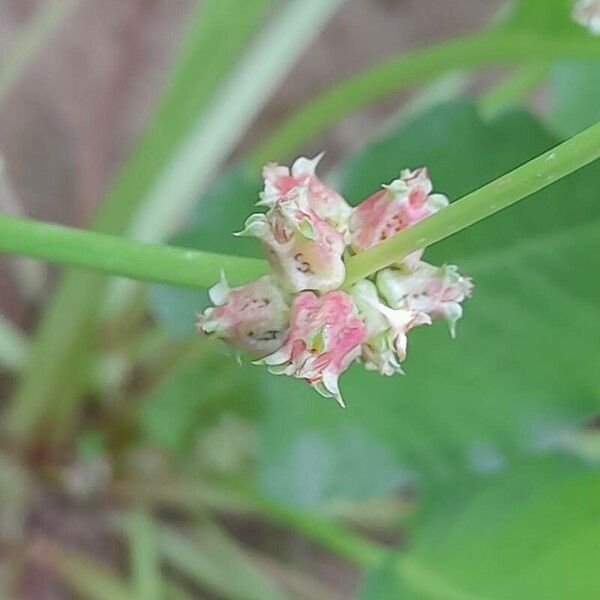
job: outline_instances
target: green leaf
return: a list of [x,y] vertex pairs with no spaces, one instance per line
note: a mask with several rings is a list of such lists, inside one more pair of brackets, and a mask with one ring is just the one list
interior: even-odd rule
[[157,528],[152,516],[142,509],[132,511],[128,522],[129,528],[129,539],[130,559],[135,598],[139,600],[158,600],[163,597],[161,591],[163,586],[157,536]]
[[408,598],[405,587],[403,590],[399,572],[396,565],[397,561],[395,555],[391,554],[382,564],[367,570],[363,580],[355,596],[355,600],[387,600],[391,597],[398,597],[404,600]]
[[39,542],[37,550],[40,556],[64,583],[81,597],[91,600],[134,600],[135,596],[129,585],[111,568],[84,554],[58,546],[52,542],[43,540]]
[[[461,232],[428,250],[425,257],[436,264],[455,263],[476,282],[474,298],[467,302],[455,342],[441,323],[411,331],[405,376],[385,378],[356,366],[341,378],[341,388],[349,408],[342,410],[319,397],[302,382],[270,378],[264,386],[269,405],[262,424],[260,478],[265,491],[282,502],[311,506],[346,497],[361,499],[391,491],[403,482],[438,483],[451,481],[466,473],[493,474],[517,457],[561,447],[567,433],[599,409],[597,372],[600,359],[597,341],[600,331],[600,285],[592,274],[600,270],[600,211],[596,191],[600,165],[594,164],[535,195],[525,202]],[[356,154],[341,171],[342,191],[354,203],[396,177],[402,167],[428,166],[436,189],[455,199],[553,146],[558,141],[527,113],[514,111],[491,123],[482,122],[470,104],[452,103],[430,111]]]
[[556,130],[566,135],[574,135],[591,125],[600,120],[600,94],[598,90],[600,79],[600,60],[572,60],[559,62],[552,68],[549,87],[550,101],[550,109],[549,120]]
[[575,0],[514,0],[507,9],[505,17],[499,24],[499,29],[525,33],[529,35],[552,36],[560,35],[561,37],[570,36],[582,38],[586,36],[591,37],[588,31],[573,21],[571,13]]
[[243,548],[215,524],[209,521],[204,521],[197,530],[197,540],[185,537],[171,529],[163,528],[161,532],[161,546],[165,559],[173,568],[189,577],[203,587],[207,587],[227,598],[243,600],[283,600],[284,596],[270,579],[256,568]]
[[201,356],[195,356],[176,369],[154,390],[144,398],[139,417],[143,436],[147,441],[168,449],[179,455],[185,455],[190,449],[200,428],[213,424],[218,415],[229,410],[248,416],[256,416],[259,406],[255,399],[256,393],[257,370],[247,364],[239,365],[233,356],[224,354],[222,344],[217,350],[216,345],[211,345],[211,351]]
[[600,573],[596,567],[600,544],[600,479],[597,472],[586,471],[549,461],[522,466],[473,492],[449,511],[446,506],[441,512],[426,515],[425,525],[412,533],[413,543],[407,552],[397,555],[395,566],[390,562],[368,576],[364,589],[379,592],[371,595],[363,592],[360,600],[376,600],[380,598],[403,598],[410,600],[510,600],[585,598],[596,598],[600,593]]

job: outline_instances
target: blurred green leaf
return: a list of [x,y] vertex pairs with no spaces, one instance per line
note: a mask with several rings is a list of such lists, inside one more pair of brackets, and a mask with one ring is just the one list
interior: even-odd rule
[[600,593],[600,572],[597,568],[597,558],[600,551],[600,478],[597,471],[584,471],[551,461],[545,463],[535,462],[506,473],[492,484],[472,492],[452,509],[425,515],[425,525],[414,532],[412,545],[407,552],[398,554],[395,563],[391,561],[369,573],[359,600],[377,600],[385,598],[402,598],[408,600],[514,600],[585,598],[597,598]]
[[[363,499],[387,492],[406,482],[441,483],[468,472],[491,475],[516,457],[550,450],[565,444],[566,434],[597,410],[600,320],[600,284],[591,274],[600,269],[600,210],[596,192],[600,165],[594,164],[535,195],[523,203],[461,232],[428,250],[425,259],[438,264],[450,261],[475,278],[475,297],[467,302],[457,339],[452,342],[443,323],[411,332],[405,376],[385,378],[355,366],[340,381],[349,408],[343,410],[320,397],[302,382],[265,375],[266,413],[262,423],[260,478],[265,492],[283,502],[312,507],[337,498]],[[514,111],[491,123],[483,122],[469,103],[452,103],[432,110],[357,153],[340,172],[343,192],[354,203],[396,177],[402,167],[428,166],[436,189],[456,199],[554,145],[558,141],[527,113]]]
[[137,509],[132,512],[129,522],[130,559],[135,597],[138,600],[159,600],[163,597],[162,592],[162,579],[158,543],[158,536],[156,526],[150,514],[141,509]]
[[[131,229],[133,237],[145,241],[160,241],[173,232],[173,227],[189,214],[194,199],[215,174],[299,57],[344,0],[289,0],[271,12],[272,20],[249,46],[231,74],[220,87],[206,112],[198,122],[186,132],[184,142],[143,205]],[[237,0],[231,4],[226,20],[240,19],[240,13],[257,13],[256,6],[263,7],[272,2],[263,0],[241,3]]]
[[574,135],[591,125],[600,120],[600,60],[572,60],[559,62],[552,68],[549,87],[550,101],[550,109],[549,120],[556,130],[565,135]]
[[82,433],[76,440],[76,453],[78,458],[83,461],[89,461],[102,456],[106,455],[106,436],[104,432],[100,430],[93,430]]
[[200,356],[196,355],[173,371],[170,376],[144,398],[140,413],[140,423],[144,438],[148,441],[182,455],[189,452],[199,429],[214,423],[217,416],[228,410],[255,417],[259,409],[256,388],[257,373],[256,369],[247,364],[239,365],[233,356],[227,355],[211,346],[213,351]]
[[575,0],[513,0],[508,6],[502,20],[498,23],[499,28],[508,30],[512,32],[522,32],[530,35],[535,34],[543,36],[571,36],[578,38],[591,37],[588,31],[573,21],[571,14]]
[[283,600],[284,596],[270,579],[255,567],[247,554],[239,545],[214,523],[205,520],[197,529],[195,538],[188,538],[171,529],[165,528],[161,531],[161,546],[166,560],[173,568],[189,577],[193,581],[218,593],[227,598],[243,600]]
[[241,52],[263,22],[273,0],[209,0],[198,4],[189,22],[184,46],[168,82],[165,93],[158,107],[152,123],[117,179],[102,209],[103,216],[113,223],[119,223],[118,229],[122,230],[128,223],[139,201],[158,178],[189,132],[190,127],[207,107],[215,91],[239,58]]
[[195,328],[197,315],[203,307],[208,306],[208,295],[206,289],[193,290],[164,285],[156,284],[149,286],[148,299],[153,316],[164,332],[171,338],[192,340],[197,334]]
[[406,596],[406,589],[402,589],[402,584],[397,567],[397,558],[391,553],[381,565],[366,570],[363,580],[355,596],[355,600],[387,600],[392,597],[402,598],[402,600],[410,600],[410,596]]
[[134,600],[135,596],[125,581],[120,578],[118,574],[107,566],[88,556],[76,551],[60,547],[53,543],[44,541],[40,543],[37,549],[42,560],[47,561],[59,577],[63,581],[82,598],[93,600]]

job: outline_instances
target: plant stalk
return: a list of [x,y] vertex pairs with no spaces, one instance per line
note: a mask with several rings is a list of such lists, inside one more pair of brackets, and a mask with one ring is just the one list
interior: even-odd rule
[[22,218],[0,216],[0,251],[25,255],[61,264],[87,268],[108,274],[161,283],[194,288],[212,285],[219,279],[221,271],[225,272],[233,284],[257,277],[266,272],[266,263],[262,260],[194,250],[164,245],[144,244],[116,236],[71,228]]
[[[0,216],[0,252],[21,254],[63,264],[92,269],[110,274],[185,287],[200,287],[215,283],[223,270],[234,285],[248,281],[267,272],[266,262],[262,260],[160,245],[144,244],[115,236],[12,217]],[[415,250],[429,246],[515,203],[600,158],[600,122],[579,134],[455,202],[443,210],[348,260],[345,287],[397,261]]]
[[354,76],[347,78],[330,89],[318,95],[290,117],[264,142],[250,156],[251,164],[258,168],[265,162],[275,159],[281,160],[289,155],[353,111],[385,97],[402,87],[423,82],[453,70],[468,69],[499,64],[521,63],[526,58],[528,62],[534,61],[547,62],[563,57],[597,57],[600,51],[600,41],[591,37],[585,42],[575,39],[536,38],[529,35],[503,32],[487,32],[468,37],[455,39],[433,46],[402,54]]
[[600,122],[510,172],[458,200],[443,210],[365,251],[352,257],[347,263],[345,287],[380,270],[401,259],[417,249],[424,248],[454,234],[548,186],[571,173],[600,158]]

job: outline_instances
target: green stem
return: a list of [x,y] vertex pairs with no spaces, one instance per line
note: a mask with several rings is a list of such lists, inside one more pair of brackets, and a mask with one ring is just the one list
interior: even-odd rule
[[[92,269],[116,275],[186,287],[197,287],[209,285],[217,280],[222,269],[234,283],[247,281],[266,272],[266,263],[261,260],[166,246],[144,244],[115,236],[0,215],[0,251],[22,254],[64,264]],[[346,286],[368,276],[416,250],[433,244],[501,210],[549,185],[600,157],[600,122],[534,159],[453,203],[446,209],[381,243],[349,259],[347,263]]]
[[415,250],[429,246],[495,213],[538,191],[599,158],[600,158],[600,122],[576,136],[451,204],[448,208],[441,211],[362,253],[356,255],[348,261],[345,285],[347,286],[397,261]]
[[434,46],[406,53],[347,79],[319,95],[293,115],[252,154],[251,159],[253,165],[259,166],[270,160],[284,158],[354,110],[383,98],[402,87],[424,81],[452,70],[471,68],[522,61],[525,57],[529,60],[549,61],[561,57],[590,57],[598,55],[600,43],[591,37],[584,42],[576,39],[537,38],[527,34],[491,32],[464,38],[460,38]]
[[263,260],[239,257],[161,245],[144,244],[116,236],[13,217],[0,216],[0,251],[21,254],[63,264],[93,269],[104,273],[142,280],[195,288],[210,285],[219,279],[220,272],[224,271],[233,283],[245,281],[263,274],[267,269]]
[[[523,57],[546,60],[558,57],[587,57],[597,55],[599,40],[542,39],[523,34],[493,33],[455,40],[435,47],[406,54],[349,79],[318,97],[295,115],[252,156],[258,166],[265,160],[280,159],[354,109],[384,97],[403,86],[437,76],[447,71],[496,63],[521,61]],[[12,436],[23,441],[32,440],[32,434],[42,421],[45,406],[59,402],[66,406],[73,403],[80,392],[74,388],[68,393],[64,392],[69,380],[66,365],[75,359],[95,335],[97,316],[105,289],[105,282],[94,273],[75,272],[68,273],[59,287],[41,323],[28,366],[9,409],[7,423]],[[206,90],[212,90],[215,76],[222,73],[231,56],[228,52],[211,67],[207,83],[199,86],[199,93],[188,93],[198,89],[187,82],[196,80],[197,61],[191,60],[196,54],[210,56],[215,36],[221,35],[222,27],[202,28],[196,46],[190,47],[163,103],[151,132],[144,138],[143,151],[137,153],[113,188],[94,223],[95,230],[110,233],[122,233],[152,180],[147,174],[159,171],[161,157],[168,155],[180,133],[189,123],[187,116],[206,100]],[[212,12],[200,15],[202,24],[230,17],[224,0],[215,0],[207,4]],[[257,10],[244,23],[244,35],[228,37],[243,40],[253,28],[266,3],[241,3],[241,7]]]

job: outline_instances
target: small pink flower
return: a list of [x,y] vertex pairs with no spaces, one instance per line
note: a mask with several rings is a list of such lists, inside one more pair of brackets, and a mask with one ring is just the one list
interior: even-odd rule
[[367,329],[367,334],[361,348],[361,360],[367,370],[377,370],[380,374],[388,376],[398,373],[403,373],[401,366],[402,361],[406,358],[407,346],[407,333],[416,326],[431,323],[431,319],[426,313],[408,309],[393,309],[383,303],[378,293],[377,287],[371,281],[361,280],[353,286],[351,293]]
[[[413,225],[448,205],[448,199],[440,194],[432,194],[432,184],[424,167],[414,171],[406,170],[402,171],[401,178],[394,181],[362,202],[353,210],[350,221],[351,246],[354,252],[361,252],[387,239],[400,231]],[[406,258],[410,266],[420,259],[423,251],[416,251]]]
[[280,349],[257,363],[269,365],[269,370],[276,374],[284,374],[305,380],[325,397],[334,397],[340,405],[345,406],[338,387],[338,378],[361,353],[361,345],[365,339],[366,333],[365,325],[358,316],[352,298],[343,291],[331,291],[320,297],[311,292],[303,292],[296,297],[292,306],[291,323],[289,330]]
[[267,214],[255,213],[247,219],[244,230],[238,234],[257,237],[263,242],[268,260],[275,273],[280,279],[284,288],[291,293],[309,290],[324,292],[338,288],[343,282],[345,275],[345,267],[342,258],[345,248],[342,234],[331,225],[317,216],[312,210],[306,208],[306,187],[297,187],[283,200],[274,205]]
[[265,181],[265,185],[260,204],[273,207],[280,201],[284,199],[298,187],[306,187],[308,192],[306,197],[308,209],[312,210],[320,219],[324,220],[341,232],[345,231],[348,218],[351,212],[351,208],[340,194],[333,189],[325,185],[315,174],[316,168],[323,155],[322,153],[311,159],[302,156],[294,162],[291,168],[273,163],[266,164],[263,170],[263,177]]
[[209,296],[215,306],[208,308],[198,317],[197,326],[198,331],[203,334],[212,334],[239,349],[260,357],[270,354],[280,347],[289,323],[289,308],[282,293],[271,276],[266,275],[246,285],[230,289],[223,275],[220,282],[210,289]]
[[452,338],[456,333],[456,324],[462,315],[462,302],[471,296],[473,288],[472,280],[459,274],[456,266],[450,265],[439,267],[420,261],[412,273],[392,268],[384,269],[377,274],[376,281],[379,292],[389,305],[396,309],[405,309],[425,313],[434,318],[445,318],[449,325]]

